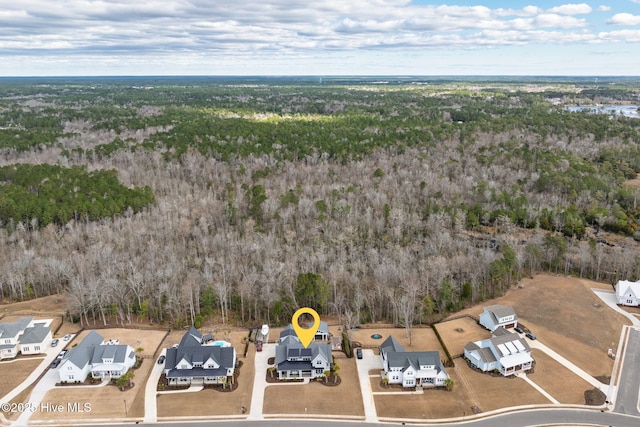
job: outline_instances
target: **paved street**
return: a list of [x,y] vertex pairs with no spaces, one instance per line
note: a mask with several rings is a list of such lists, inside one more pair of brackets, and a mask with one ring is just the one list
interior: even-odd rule
[[[639,403],[640,371],[640,331],[634,328],[630,328],[620,376],[617,397],[614,411],[620,413],[639,416],[640,412],[638,408]],[[640,425],[640,420],[637,424]]]

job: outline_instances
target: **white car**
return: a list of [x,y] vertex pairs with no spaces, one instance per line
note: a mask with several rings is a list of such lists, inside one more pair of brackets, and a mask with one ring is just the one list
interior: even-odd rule
[[65,336],[64,334],[63,340],[65,341],[69,341],[72,335],[70,334],[66,334]]

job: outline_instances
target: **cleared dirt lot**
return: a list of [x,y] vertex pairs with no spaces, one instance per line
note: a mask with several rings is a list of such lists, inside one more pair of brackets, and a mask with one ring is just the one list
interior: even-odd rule
[[0,363],[0,397],[4,396],[25,380],[42,361],[41,357],[36,358],[30,357],[31,358],[20,357],[13,361],[8,361]]
[[342,382],[337,386],[327,386],[314,382],[307,384],[294,384],[272,385],[266,388],[265,393],[263,414],[305,414],[305,407],[309,415],[314,414],[324,415],[329,414],[339,414],[353,416],[364,416],[364,411],[356,367],[354,359],[335,359],[340,368],[339,372]]

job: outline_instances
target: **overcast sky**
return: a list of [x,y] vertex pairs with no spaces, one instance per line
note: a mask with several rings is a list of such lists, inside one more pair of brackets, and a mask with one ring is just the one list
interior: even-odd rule
[[0,76],[45,75],[453,75],[640,75],[640,0],[605,0],[570,3],[545,0],[474,1],[470,0],[432,1],[420,0],[29,0],[0,0]]

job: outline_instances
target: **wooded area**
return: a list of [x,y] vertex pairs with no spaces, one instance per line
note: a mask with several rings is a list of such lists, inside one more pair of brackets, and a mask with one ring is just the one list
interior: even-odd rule
[[210,315],[242,324],[285,323],[300,304],[311,305],[323,313],[339,314],[347,324],[384,320],[399,324],[423,322],[502,293],[523,276],[544,270],[606,281],[640,278],[640,210],[637,203],[640,186],[628,184],[640,173],[640,119],[566,111],[563,106],[603,103],[640,103],[640,81],[600,82],[601,89],[586,81],[430,81],[377,85],[368,80],[325,79],[323,85],[308,80],[169,78],[19,81],[6,79],[0,83],[0,269],[0,293],[5,299],[22,300],[53,293],[66,293],[70,297],[69,316],[84,323],[105,322],[111,316],[123,324],[140,317],[177,326],[197,322]]

